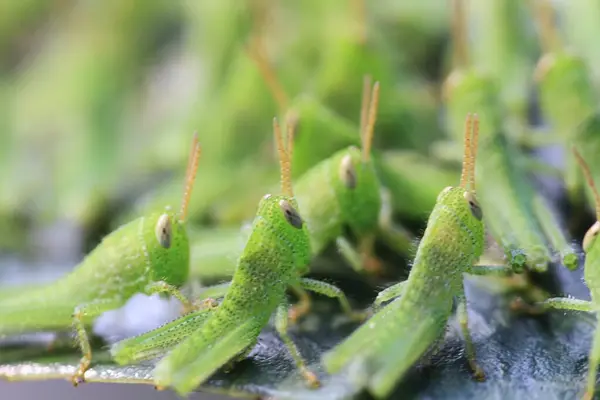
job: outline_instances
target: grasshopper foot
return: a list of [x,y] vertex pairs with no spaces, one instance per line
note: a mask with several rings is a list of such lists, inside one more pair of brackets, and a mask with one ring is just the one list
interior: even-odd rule
[[73,386],[77,387],[80,384],[85,382],[85,372],[89,369],[90,363],[89,359],[83,357],[78,368],[74,375],[71,377],[71,381],[73,385]]
[[365,271],[370,274],[379,277],[385,276],[385,270],[383,266],[383,262],[375,256],[367,255],[363,257],[363,263]]
[[219,303],[214,299],[210,298],[207,298],[200,301],[195,301],[187,305],[183,305],[183,313],[186,314],[197,311],[205,309],[214,309],[218,307]]
[[298,320],[308,312],[308,308],[307,308],[300,306],[292,306],[294,307],[290,307],[288,314],[289,321],[293,324],[297,324]]
[[314,389],[320,387],[321,383],[317,376],[311,371],[306,368],[303,368],[301,372],[306,382],[309,387]]
[[511,301],[509,307],[511,311],[516,312],[525,313],[531,315],[538,315],[543,314],[544,310],[542,307],[530,304],[524,301],[520,296]]
[[478,364],[473,361],[470,361],[470,366],[473,371],[473,378],[478,381],[481,382],[485,381],[486,378],[483,370]]

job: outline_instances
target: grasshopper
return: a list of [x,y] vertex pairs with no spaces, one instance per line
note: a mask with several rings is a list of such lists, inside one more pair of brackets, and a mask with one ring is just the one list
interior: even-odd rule
[[568,41],[585,59],[590,68],[597,88],[600,83],[600,55],[595,38],[600,35],[600,28],[597,23],[600,18],[600,3],[594,0],[581,0],[573,2],[573,1],[559,3],[555,3],[557,7],[561,7],[562,11],[561,16],[564,23],[565,31],[565,35]]
[[477,378],[484,379],[484,373],[475,361],[474,349],[468,327],[465,292],[463,286],[463,274],[509,274],[513,271],[507,266],[474,266],[484,249],[484,226],[482,220],[483,215],[475,194],[475,167],[478,133],[478,116],[468,114],[466,119],[463,164],[459,187],[446,187],[439,195],[418,248],[408,279],[384,290],[377,297],[374,304],[377,310],[382,302],[397,298],[377,311],[374,315],[345,340],[324,355],[323,363],[328,373],[336,373],[346,366],[357,363],[365,367],[368,390],[376,397],[385,398],[412,365],[437,341],[443,336],[447,322],[451,315],[453,299],[458,298],[457,312],[464,337],[469,363]]
[[[392,233],[391,221],[387,220],[380,223],[379,218],[382,207],[383,189],[378,177],[371,155],[371,150],[379,100],[379,81],[372,86],[370,76],[366,75],[363,80],[363,87],[360,116],[360,129],[361,149],[352,144],[314,165],[302,175],[295,186],[296,197],[304,215],[310,235],[312,252],[316,255],[321,253],[334,239],[343,256],[356,271],[381,272],[381,264],[373,257],[373,247],[378,228],[389,228],[386,233]],[[281,110],[292,116],[303,113],[297,106],[288,107],[289,102],[264,55],[259,39],[255,39],[251,54],[261,71],[265,80],[272,88],[273,96],[284,100],[278,101]],[[397,250],[405,253],[411,244],[411,239],[405,231],[395,230],[399,233],[394,236]],[[343,234],[344,227],[349,227],[359,241],[357,253]]]
[[[598,304],[600,296],[600,292],[598,292],[599,282],[598,268],[595,264],[599,261],[597,259],[600,249],[600,242],[597,241],[597,237],[600,230],[600,196],[595,184],[589,167],[575,146],[571,147],[574,156],[581,168],[588,184],[594,195],[597,221],[589,228],[584,237],[582,246],[586,256],[584,268],[584,278],[587,285],[590,289],[592,301],[587,301],[570,298],[551,298],[537,304],[544,309],[553,308],[557,309],[592,312],[597,312],[599,308]],[[587,400],[592,400],[595,390],[597,370],[600,363],[600,325],[597,325],[594,333],[592,345],[589,356],[589,364],[587,382],[585,394],[583,398]]]
[[72,379],[74,386],[84,381],[84,374],[91,364],[92,352],[86,330],[98,316],[105,312],[123,306],[130,297],[139,292],[150,293],[167,293],[179,299],[188,309],[192,306],[177,288],[186,282],[189,272],[189,245],[185,224],[188,202],[192,192],[201,149],[195,134],[188,164],[185,188],[180,210],[174,213],[168,206],[165,211],[143,216],[121,227],[107,236],[72,272],[56,282],[26,290],[0,301],[0,336],[40,330],[64,330],[73,324],[78,344],[83,354],[79,367]]
[[112,346],[111,353],[118,364],[127,364],[149,357],[175,346],[154,368],[154,383],[159,387],[172,387],[182,395],[189,393],[224,365],[244,358],[254,346],[261,331],[268,322],[272,314],[276,312],[276,328],[289,350],[304,378],[312,386],[317,386],[319,382],[315,374],[308,369],[296,346],[287,334],[288,308],[285,296],[288,287],[303,291],[308,290],[338,299],[344,311],[353,318],[364,318],[364,313],[352,311],[347,299],[340,289],[326,283],[302,277],[307,271],[311,256],[308,226],[302,219],[297,201],[293,196],[291,180],[291,162],[293,151],[293,123],[288,123],[287,145],[286,147],[276,117],[272,123],[280,161],[282,195],[265,195],[259,203],[251,232],[243,252],[239,258],[231,283],[220,287],[226,294],[217,309],[204,309],[194,312],[147,333],[118,342]]
[[[540,99],[540,107],[544,116],[548,121],[554,133],[549,139],[564,144],[578,142],[584,155],[595,155],[594,149],[599,146],[597,124],[589,123],[594,120],[597,104],[597,99],[591,71],[583,58],[571,50],[561,46],[559,34],[552,21],[554,14],[552,7],[547,0],[536,0],[535,12],[540,39],[544,53],[538,62],[534,74],[535,80],[539,87]],[[576,204],[580,199],[580,191],[584,187],[582,178],[576,161],[571,153],[567,152],[565,164],[564,178],[570,201]],[[590,193],[588,199],[593,205],[593,197]]]
[[[481,154],[478,160],[477,179],[479,191],[478,196],[484,208],[498,210],[486,216],[486,224],[495,240],[502,246],[509,262],[515,266],[541,272],[546,271],[548,263],[553,257],[548,247],[544,233],[537,219],[532,202],[535,192],[530,183],[524,169],[524,157],[512,140],[504,134],[504,115],[494,81],[473,67],[469,67],[469,56],[466,49],[466,35],[464,31],[464,16],[460,1],[455,0],[454,12],[455,28],[454,34],[457,66],[448,77],[444,85],[445,100],[448,108],[449,128],[455,139],[461,134],[461,118],[469,110],[476,108],[482,120],[484,136],[479,150]],[[573,257],[570,256],[562,261],[573,269]],[[495,179],[485,179],[494,174]]]

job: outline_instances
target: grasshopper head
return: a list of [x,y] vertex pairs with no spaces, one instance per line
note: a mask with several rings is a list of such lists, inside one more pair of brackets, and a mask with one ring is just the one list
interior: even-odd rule
[[279,196],[268,194],[261,199],[256,216],[255,221],[264,226],[272,237],[276,238],[278,248],[282,248],[292,256],[294,263],[299,269],[303,269],[307,267],[311,258],[311,253],[308,229],[301,216],[298,210],[298,205],[296,201],[293,197],[282,195]]
[[460,185],[456,187],[446,187],[438,196],[436,203],[436,208],[441,208],[441,212],[459,225],[461,231],[456,233],[455,240],[459,242],[472,243],[475,258],[479,258],[483,252],[484,238],[483,214],[476,197],[475,190],[475,169],[478,137],[479,131],[479,120],[477,115],[468,114],[465,123],[463,164]]
[[459,235],[456,240],[468,240],[472,241],[475,251],[476,258],[480,257],[483,251],[484,241],[484,236],[483,213],[481,208],[473,191],[467,190],[463,187],[454,187],[448,186],[438,195],[436,206],[442,206],[448,212],[449,216],[457,220],[464,231]]
[[188,238],[184,223],[180,220],[178,214],[169,210],[162,213],[157,213],[145,218],[143,231],[146,257],[151,267],[150,274],[151,281],[164,281],[169,284],[175,286],[179,286],[186,282],[189,272],[189,256],[190,252]]
[[353,145],[334,156],[333,171],[339,179],[334,180],[335,184],[334,188],[341,212],[343,221],[356,233],[365,233],[375,230],[381,205],[380,186],[372,161],[363,161],[361,150]]

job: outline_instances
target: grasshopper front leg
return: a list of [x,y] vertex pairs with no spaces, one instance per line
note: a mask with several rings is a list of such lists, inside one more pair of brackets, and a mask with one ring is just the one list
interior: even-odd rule
[[314,373],[308,369],[305,362],[298,349],[288,334],[288,305],[284,303],[279,306],[276,313],[275,327],[295,362],[295,364],[306,381],[311,387],[316,387],[320,386],[320,381]]
[[535,304],[546,310],[550,308],[575,311],[592,312],[596,311],[594,307],[592,302],[582,300],[567,298],[562,298],[550,298],[542,302]]
[[300,305],[290,311],[290,320],[295,323],[299,317],[307,313],[310,308],[310,298],[306,292],[306,290],[314,292],[332,298],[337,298],[343,311],[351,320],[362,321],[366,318],[366,313],[354,311],[342,290],[335,286],[328,283],[307,278],[302,278],[299,283],[299,285],[291,286],[296,292],[300,293],[304,292],[301,296]]
[[105,299],[81,305],[74,308],[73,318],[73,322],[76,333],[76,339],[81,350],[82,356],[80,363],[75,373],[71,379],[74,386],[79,384],[85,382],[84,375],[90,366],[92,358],[92,352],[85,326],[86,321],[96,317],[107,311],[119,308],[123,302],[119,299]]
[[336,244],[341,256],[345,259],[356,272],[360,273],[367,272],[371,274],[381,275],[383,272],[382,262],[378,258],[374,256],[374,247],[375,237],[373,234],[369,234],[360,238],[358,245],[358,249],[353,246],[346,238],[341,236],[336,239]]
[[380,192],[381,206],[378,221],[378,233],[393,250],[401,254],[406,254],[414,244],[414,238],[409,231],[393,222],[393,216],[392,195],[388,188],[381,188]]
[[193,305],[181,291],[177,288],[163,281],[158,281],[149,283],[145,288],[144,292],[149,295],[160,293],[166,293],[176,298],[182,303],[183,307],[183,314],[193,310]]
[[481,381],[485,380],[485,375],[481,367],[477,364],[475,351],[472,339],[468,325],[468,314],[466,304],[466,297],[463,289],[457,297],[458,300],[457,313],[458,320],[465,343],[465,348],[468,361],[471,368],[474,374],[475,379]]

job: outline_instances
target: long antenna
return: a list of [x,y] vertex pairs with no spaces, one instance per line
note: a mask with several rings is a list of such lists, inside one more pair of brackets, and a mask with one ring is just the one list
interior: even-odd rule
[[453,64],[455,68],[466,68],[469,64],[468,48],[467,22],[465,17],[464,2],[463,0],[452,0],[452,30],[453,52]]
[[268,86],[270,91],[278,106],[282,112],[288,108],[289,102],[289,98],[284,90],[273,69],[271,63],[267,61],[264,46],[260,37],[254,36],[251,40],[251,44],[247,50],[249,55],[256,64],[260,72]]
[[533,5],[536,22],[542,50],[546,53],[558,50],[560,47],[560,39],[555,26],[555,14],[552,6],[548,0],[529,0]]
[[374,132],[374,127],[376,122],[379,99],[379,92],[380,86],[379,82],[375,82],[372,91],[370,98],[370,104],[368,118],[366,125],[365,130],[363,137],[363,141],[362,154],[363,162],[369,162]]
[[365,0],[352,0],[351,3],[357,26],[357,30],[358,42],[363,45],[366,41],[367,28],[366,17],[366,4]]
[[188,167],[187,165],[185,184],[184,193],[179,214],[179,219],[182,223],[186,220],[188,209],[188,207],[196,177],[199,160],[201,153],[201,147],[198,140],[198,135],[196,131],[193,136],[192,144],[188,161]]
[[361,142],[365,143],[364,142],[364,136],[366,128],[368,117],[368,111],[370,102],[371,90],[371,76],[366,74],[363,78],[363,82],[362,95],[360,115],[360,130]]
[[472,119],[472,116],[469,112],[466,117],[465,123],[464,134],[464,151],[462,165],[462,169],[460,181],[460,186],[467,189],[467,183],[471,169],[470,165],[473,161],[471,152],[472,148],[471,143]]
[[578,162],[584,173],[585,178],[593,193],[595,202],[596,219],[600,222],[600,196],[597,189],[593,179],[592,174],[588,165],[575,146],[573,146],[572,150]]
[[473,126],[471,144],[471,160],[470,183],[472,192],[475,192],[475,179],[476,159],[478,147],[479,127],[479,118],[477,114],[473,114]]
[[[282,134],[277,118],[273,118],[273,129],[277,147],[280,163],[282,193],[287,196],[293,197],[293,192],[291,182],[291,160],[289,159],[289,155],[286,151]],[[288,133],[291,137],[293,134],[293,124],[288,127]]]

